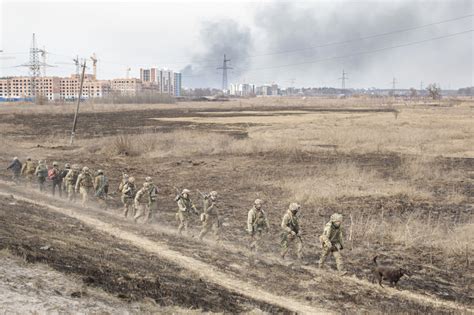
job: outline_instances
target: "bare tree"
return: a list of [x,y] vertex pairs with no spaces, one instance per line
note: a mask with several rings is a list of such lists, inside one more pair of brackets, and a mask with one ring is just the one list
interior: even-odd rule
[[429,84],[426,89],[428,92],[430,96],[433,100],[436,100],[441,98],[441,90],[440,86],[435,83],[431,83],[433,84]]
[[418,95],[418,93],[416,89],[412,87],[409,91],[410,91],[410,98],[412,98],[412,99],[417,97]]

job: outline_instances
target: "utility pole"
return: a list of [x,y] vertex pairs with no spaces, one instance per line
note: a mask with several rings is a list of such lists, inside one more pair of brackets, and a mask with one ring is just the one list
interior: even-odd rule
[[226,55],[224,53],[223,65],[222,67],[218,67],[217,70],[223,70],[222,81],[222,89],[223,91],[227,90],[228,86],[227,77],[227,70],[230,69],[234,69],[226,64],[231,61],[230,59],[226,59]]
[[347,89],[346,88],[346,84],[345,86],[346,80],[348,80],[347,74],[344,70],[344,68],[342,72],[342,77],[338,79],[342,81],[341,88],[343,90]]
[[86,65],[86,61],[84,58],[84,62],[82,66],[82,72],[81,76],[79,93],[77,103],[76,109],[73,122],[72,130],[71,132],[70,145],[73,145],[78,116],[80,103],[82,96],[83,85],[85,73]]

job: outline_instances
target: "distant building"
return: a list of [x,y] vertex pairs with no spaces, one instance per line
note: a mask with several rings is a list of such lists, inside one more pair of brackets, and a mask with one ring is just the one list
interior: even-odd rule
[[176,73],[171,70],[162,69],[154,68],[145,69],[141,68],[140,71],[140,77],[141,81],[145,84],[147,88],[152,89],[156,89],[159,93],[164,94],[175,96],[180,96],[182,87],[182,77],[181,73]]
[[140,79],[134,78],[131,78],[127,79],[114,79],[110,81],[110,91],[113,93],[118,93],[119,95],[128,96],[135,96],[140,92],[142,91],[142,83]]
[[182,84],[182,74],[180,73],[174,73],[174,96],[178,97],[181,96]]
[[[99,98],[105,96],[108,92],[110,88],[110,84],[109,81],[103,80],[95,80],[94,75],[87,74],[84,78],[82,95],[81,96],[82,99],[95,98]],[[80,76],[76,75],[72,75],[68,78],[60,78],[60,98],[64,100],[73,100],[78,99],[79,95],[80,85]]]
[[12,77],[10,78],[0,79],[0,98],[12,100],[21,100],[34,98],[34,96],[43,97],[48,100],[52,101],[60,99],[60,77],[40,77],[36,78],[34,91],[33,92],[32,77]]

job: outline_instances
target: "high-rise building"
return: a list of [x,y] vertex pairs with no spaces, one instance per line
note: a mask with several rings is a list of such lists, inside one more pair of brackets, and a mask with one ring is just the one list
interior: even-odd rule
[[178,72],[174,73],[174,96],[177,97],[181,96],[182,82],[182,74]]
[[150,68],[148,69],[140,69],[140,78],[143,83],[146,84],[147,88],[154,89],[155,86],[160,93],[174,96],[180,96],[182,87],[182,77],[181,73],[176,73],[171,70],[154,68]]

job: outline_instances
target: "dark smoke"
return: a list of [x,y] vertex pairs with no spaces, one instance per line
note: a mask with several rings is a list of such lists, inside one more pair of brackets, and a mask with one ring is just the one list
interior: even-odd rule
[[[430,1],[418,2],[413,1],[384,3],[374,1],[337,3],[283,2],[277,1],[266,5],[256,12],[255,23],[265,39],[264,51],[285,51],[328,43],[346,41],[373,34],[377,34],[447,19],[472,13],[472,1],[454,1],[447,3]],[[335,85],[343,67],[349,72],[354,80],[369,81],[371,76],[382,76],[379,86],[386,86],[391,76],[402,76],[402,71],[407,78],[427,69],[419,69],[420,64],[428,57],[435,67],[441,58],[446,58],[446,51],[439,52],[440,45],[446,45],[446,42],[433,42],[402,50],[361,56],[288,68],[261,71],[281,82],[293,76],[298,83],[314,81],[313,85],[322,84]],[[334,56],[348,55],[363,51],[381,48],[469,29],[469,18],[456,22],[443,24],[415,31],[397,34],[311,50],[305,50],[289,54],[282,54],[253,58],[254,64],[260,60],[259,64],[271,65],[288,64],[316,60]],[[454,48],[453,57],[463,49],[469,53],[463,54],[465,66],[469,64],[470,42],[463,47]]]
[[232,76],[239,71],[242,66],[244,69],[248,62],[247,58],[251,52],[252,46],[252,37],[249,27],[243,27],[233,20],[226,19],[212,22],[206,22],[202,24],[200,32],[200,41],[202,44],[202,51],[193,57],[193,63],[181,70],[186,87],[211,87],[220,88],[222,83],[222,70],[215,69],[222,66],[223,58],[225,53],[227,59],[231,59],[230,66],[235,69],[228,71],[229,82],[232,82]]

